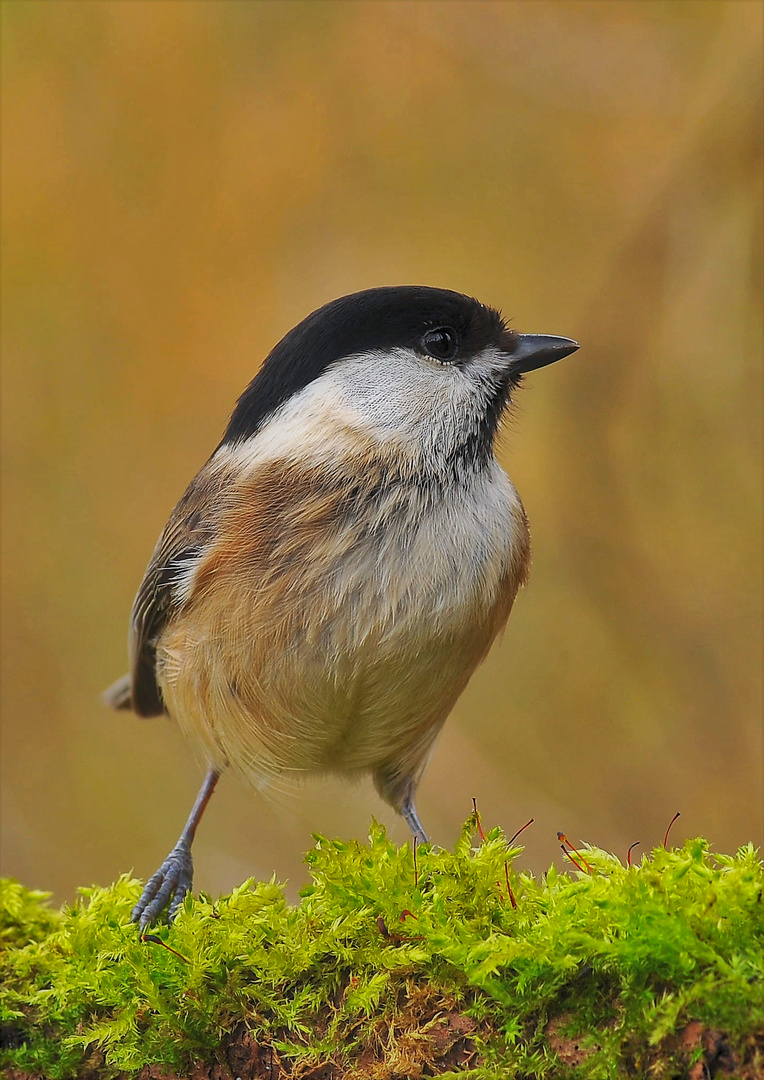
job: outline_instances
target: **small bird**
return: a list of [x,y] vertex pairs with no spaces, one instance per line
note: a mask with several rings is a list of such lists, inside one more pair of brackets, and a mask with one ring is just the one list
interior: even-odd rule
[[147,884],[131,916],[144,930],[167,908],[171,920],[193,884],[191,843],[221,772],[229,769],[256,785],[311,773],[370,774],[380,795],[404,818],[417,839],[428,841],[415,807],[415,793],[434,742],[452,707],[507,619],[530,562],[529,530],[521,500],[493,453],[500,421],[525,374],[575,352],[578,343],[564,337],[520,334],[509,328],[498,311],[455,291],[419,286],[373,288],[336,299],[308,315],[275,346],[237,402],[221,442],[183,494],[158,541],[133,605],[129,642],[130,672],[104,693],[109,705],[147,717],[167,713],[198,748],[209,769],[179,841]]

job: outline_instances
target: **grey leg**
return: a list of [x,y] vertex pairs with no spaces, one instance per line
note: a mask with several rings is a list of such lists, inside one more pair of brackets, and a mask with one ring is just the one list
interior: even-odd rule
[[409,826],[412,833],[420,843],[429,843],[428,837],[421,823],[414,803],[413,794],[406,796],[401,806],[401,813]]
[[404,817],[413,835],[422,843],[430,843],[416,811],[414,796],[423,765],[412,773],[408,762],[401,771],[393,763],[379,767],[373,774],[374,783],[381,797],[399,813]]
[[211,767],[206,776],[178,842],[155,874],[150,878],[131,914],[131,921],[139,924],[141,932],[155,922],[169,901],[168,921],[172,921],[185,896],[191,889],[193,878],[193,860],[191,854],[191,846],[199,823],[217,783],[220,774]]

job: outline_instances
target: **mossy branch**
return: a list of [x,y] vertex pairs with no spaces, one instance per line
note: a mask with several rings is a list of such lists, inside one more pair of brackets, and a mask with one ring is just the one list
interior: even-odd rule
[[512,869],[520,847],[509,847],[497,828],[475,847],[471,819],[452,853],[423,846],[414,865],[411,847],[396,847],[376,825],[367,845],[318,838],[307,858],[313,880],[292,907],[277,883],[245,883],[228,897],[188,899],[176,922],[142,940],[128,916],[141,886],[126,876],[108,888],[87,888],[74,906],[54,913],[41,895],[7,880],[0,891],[0,1062],[7,1077],[214,1077],[413,1078],[422,1076],[533,1077],[699,1076],[727,1065],[739,1078],[764,1075],[764,870],[750,844],[733,856],[711,855],[704,840],[691,840],[678,850],[658,849],[631,868],[595,847],[580,851],[589,870],[547,873],[541,881]]

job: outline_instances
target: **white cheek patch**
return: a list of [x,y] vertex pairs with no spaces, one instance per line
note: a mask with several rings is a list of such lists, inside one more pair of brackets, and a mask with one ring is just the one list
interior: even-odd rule
[[419,355],[412,350],[400,348],[386,352],[377,352],[346,358],[334,365],[321,379],[354,413],[357,425],[369,434],[383,441],[393,436],[409,444],[412,451],[422,453],[429,459],[449,459],[460,446],[481,428],[490,405],[506,377],[507,359],[498,349],[488,348],[464,364],[443,364]]
[[370,430],[408,435],[420,434],[425,425],[437,422],[437,417],[460,400],[465,389],[461,373],[457,368],[428,361],[405,349],[397,349],[391,352],[374,353],[348,358],[339,363],[329,373],[361,423]]
[[257,434],[240,443],[221,445],[213,460],[246,468],[285,458],[304,462],[329,461],[358,447],[358,437],[421,461],[426,468],[445,462],[481,427],[487,411],[506,372],[507,359],[495,348],[488,348],[463,365],[441,364],[402,347],[385,352],[372,352],[344,358],[282,405]]

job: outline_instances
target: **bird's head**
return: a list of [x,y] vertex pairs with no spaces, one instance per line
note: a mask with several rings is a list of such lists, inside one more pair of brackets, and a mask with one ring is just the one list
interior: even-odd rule
[[223,445],[241,442],[258,433],[265,424],[318,407],[325,417],[327,407],[374,439],[412,447],[433,464],[457,460],[476,466],[489,460],[501,417],[524,374],[567,356],[579,347],[566,337],[520,334],[508,328],[498,311],[456,291],[419,286],[379,287],[338,298],[307,316],[275,346],[237,404],[224,437]]

